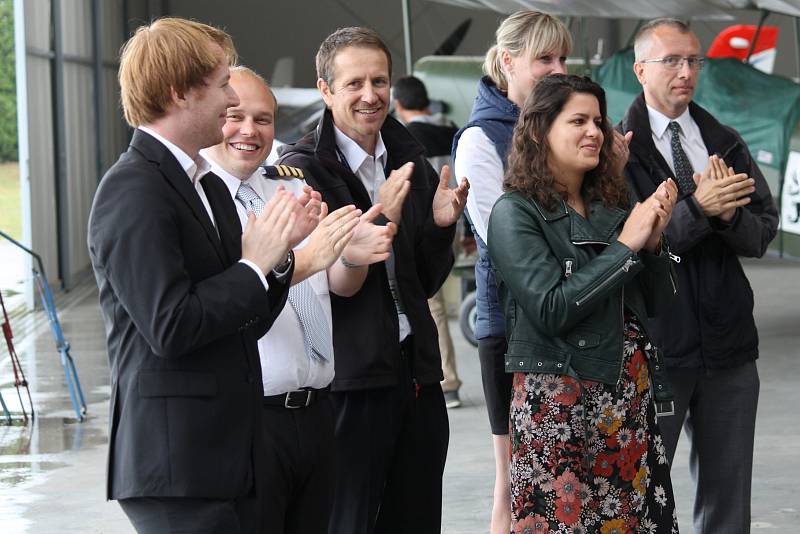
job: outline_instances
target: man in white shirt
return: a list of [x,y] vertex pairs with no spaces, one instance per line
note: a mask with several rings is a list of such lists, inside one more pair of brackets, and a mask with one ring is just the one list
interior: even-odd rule
[[[330,291],[347,297],[359,289],[370,264],[387,258],[396,225],[378,226],[371,223],[382,207],[377,205],[363,215],[351,204],[328,214],[323,203],[318,227],[295,251],[295,267],[289,301],[267,334],[258,341],[264,391],[263,428],[265,446],[261,455],[262,482],[260,489],[264,533],[326,532],[333,491],[334,420],[327,389],[334,377]],[[239,104],[228,108],[223,141],[203,152],[212,169],[225,183],[235,203],[241,228],[247,228],[249,213],[284,189],[298,196],[311,193],[305,184],[303,171],[292,167],[260,167],[273,144],[276,101],[269,87],[259,75],[245,67],[233,67],[230,84],[239,96]]]
[[[677,254],[678,293],[668,314],[646,322],[654,343],[664,352],[667,371],[675,396],[674,417],[659,417],[667,457],[671,464],[682,428],[691,442],[690,464],[697,487],[694,512],[696,534],[742,534],[750,531],[750,500],[754,434],[759,382],[755,361],[758,356],[758,337],[753,316],[753,295],[737,256],[761,257],[777,230],[777,212],[769,187],[738,132],[719,123],[710,113],[692,101],[703,62],[698,39],[684,22],[673,19],[658,19],[643,26],[635,39],[635,72],[644,92],[631,104],[619,129],[633,133],[626,173],[639,199],[646,198],[666,177],[674,177],[680,192],[666,235],[671,251]],[[664,371],[653,365],[652,373]]]
[[[215,28],[185,19],[164,18],[139,28],[123,49],[120,64],[121,99],[126,120],[135,129],[128,149],[102,178],[94,198],[88,227],[88,245],[106,328],[111,377],[110,424],[107,498],[116,499],[139,533],[252,533],[257,523],[255,490],[254,451],[261,449],[260,426],[262,391],[256,340],[268,330],[286,301],[293,264],[287,252],[305,236],[296,221],[310,218],[292,194],[277,195],[245,231],[230,231],[222,222],[236,215],[224,185],[197,152],[220,141],[227,108],[240,102],[229,84],[229,63],[237,56],[229,35]],[[313,209],[308,194],[303,203]]]

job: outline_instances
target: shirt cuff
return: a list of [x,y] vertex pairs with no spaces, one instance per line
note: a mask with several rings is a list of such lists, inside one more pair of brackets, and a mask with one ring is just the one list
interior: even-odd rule
[[257,265],[250,261],[245,259],[240,259],[238,263],[243,263],[255,271],[264,287],[267,292],[269,289],[269,285],[263,272]]

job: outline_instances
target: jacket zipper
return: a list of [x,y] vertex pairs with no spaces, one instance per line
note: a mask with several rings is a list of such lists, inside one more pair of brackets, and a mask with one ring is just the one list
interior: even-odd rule
[[[620,330],[622,334],[620,340],[621,344],[619,354],[622,355],[624,350],[625,325],[624,314],[624,285],[621,292],[620,309],[620,314],[621,328]],[[624,358],[620,358],[620,365],[617,383],[618,386],[621,381],[623,373],[623,364]]]
[[676,295],[677,293],[677,289],[676,284],[671,271],[669,273],[669,277],[673,290],[673,295]]
[[571,242],[575,245],[585,245],[590,244],[603,245],[608,246],[609,244],[608,242],[602,241],[573,241]]
[[629,272],[631,266],[635,264],[635,260],[629,257],[622,266],[599,284],[593,288],[581,298],[575,301],[576,306],[580,306],[608,285],[614,282],[619,275]]

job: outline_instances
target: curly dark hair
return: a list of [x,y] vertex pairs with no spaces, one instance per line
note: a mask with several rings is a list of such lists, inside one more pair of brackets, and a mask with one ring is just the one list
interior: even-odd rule
[[506,191],[517,191],[536,201],[548,210],[554,209],[562,197],[555,185],[555,179],[548,165],[549,146],[547,136],[553,123],[573,93],[583,93],[595,96],[598,100],[602,121],[600,128],[604,136],[598,166],[585,174],[581,192],[585,202],[601,200],[606,207],[629,207],[629,193],[624,177],[614,175],[611,154],[613,142],[613,133],[607,118],[607,105],[604,91],[598,84],[585,77],[571,75],[553,74],[542,79],[526,100],[514,130],[503,186]]

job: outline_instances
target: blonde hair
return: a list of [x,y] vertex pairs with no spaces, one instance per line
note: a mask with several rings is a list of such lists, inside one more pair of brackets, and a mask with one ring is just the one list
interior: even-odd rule
[[222,30],[194,21],[178,18],[163,18],[138,28],[133,36],[123,45],[118,76],[121,89],[121,101],[126,121],[133,127],[150,123],[164,115],[171,100],[171,90],[182,93],[205,84],[205,79],[218,67],[220,62],[216,46],[220,47],[228,63],[233,64],[236,60],[236,52],[230,36]]
[[537,11],[518,11],[504,20],[496,31],[496,43],[488,50],[483,67],[484,72],[488,75],[499,89],[503,91],[508,91],[508,81],[502,65],[501,53],[504,49],[513,57],[518,57],[525,54],[535,58],[551,52],[570,54],[572,47],[572,37],[566,26],[556,17]]

